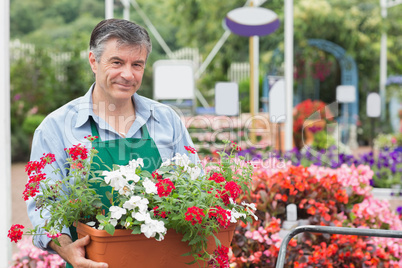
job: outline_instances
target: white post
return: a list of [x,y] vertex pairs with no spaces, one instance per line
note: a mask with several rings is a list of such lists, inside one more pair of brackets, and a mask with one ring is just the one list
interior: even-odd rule
[[253,36],[253,43],[254,49],[253,47],[253,52],[254,62],[253,60],[254,68],[253,66],[254,71],[253,75],[254,85],[254,114],[258,114],[259,108],[259,36]]
[[130,1],[128,0],[121,0],[122,3],[124,7],[123,14],[123,18],[126,20],[130,20]]
[[284,24],[285,32],[285,69],[284,73],[285,79],[286,103],[286,110],[285,133],[285,151],[293,149],[293,53],[294,49],[293,30],[293,0],[285,0],[285,26]]
[[[9,19],[10,9],[9,0],[2,0],[0,3],[0,37],[0,58],[2,59],[0,63],[0,99],[1,103],[0,108],[0,139],[2,146],[0,153],[0,210],[2,214],[0,221],[0,267],[8,267],[11,259],[11,242],[6,235],[11,225],[11,153],[10,114],[10,89],[9,44]],[[25,213],[23,210],[15,213]]]
[[109,19],[114,17],[114,0],[105,0],[105,19]]
[[[381,110],[383,111],[381,115],[381,119],[384,120],[385,118],[386,98],[386,91],[385,86],[386,88],[387,70],[387,33],[384,31],[382,31],[381,39],[380,54],[380,77],[379,90],[381,98]],[[387,0],[380,0],[381,10],[381,14],[384,22],[386,20],[387,14]]]

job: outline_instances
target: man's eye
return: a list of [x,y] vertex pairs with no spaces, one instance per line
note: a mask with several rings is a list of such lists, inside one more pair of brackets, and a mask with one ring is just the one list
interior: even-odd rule
[[142,64],[133,64],[133,67],[137,70],[143,70],[144,69],[144,65]]
[[111,63],[114,65],[120,65],[121,63],[117,61]]

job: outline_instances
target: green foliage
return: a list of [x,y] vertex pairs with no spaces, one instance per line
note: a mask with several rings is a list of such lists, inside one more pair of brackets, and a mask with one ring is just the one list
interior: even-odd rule
[[[241,107],[240,108],[242,113],[250,113],[250,79],[248,78],[246,79],[245,79],[239,83],[239,98]],[[262,95],[262,88],[263,80],[261,76],[259,78],[259,99],[261,99]],[[258,103],[259,107],[261,107],[262,103],[260,103],[262,102]]]
[[[26,58],[17,62],[12,62],[11,80],[14,95],[23,93],[22,117],[30,108],[27,104],[37,107],[39,112],[45,114],[84,92],[93,81],[86,59],[80,59],[79,54],[87,49],[90,33],[95,24],[104,18],[104,0],[11,0],[10,27],[12,39],[19,38],[22,42],[35,44],[39,51],[35,51],[34,60]],[[319,99],[327,103],[335,100],[335,88],[340,82],[339,65],[330,54],[307,46],[307,40],[311,38],[325,39],[342,47],[356,60],[359,74],[359,103],[361,128],[359,138],[368,140],[368,120],[365,116],[365,101],[367,92],[378,92],[380,39],[381,31],[388,31],[388,74],[402,74],[402,62],[398,59],[402,46],[401,31],[402,19],[400,15],[402,4],[388,9],[387,20],[382,20],[378,0],[354,0],[302,0],[294,2],[295,61],[300,57],[306,59],[305,72],[311,75],[312,67],[308,64],[321,60],[331,63],[331,73],[325,80],[318,82],[310,78],[302,82],[295,80],[295,90],[302,90],[307,96],[313,87],[321,87]],[[192,0],[187,1],[173,0],[136,0],[172,51],[185,47],[198,48],[204,61],[224,33],[222,22],[228,12],[245,4],[244,0],[226,1],[212,0],[208,1]],[[197,87],[212,106],[214,98],[213,91],[216,81],[228,81],[227,73],[232,62],[247,62],[249,58],[249,38],[231,34],[200,78],[197,82]],[[283,75],[284,29],[284,6],[282,0],[271,0],[263,3],[262,7],[270,9],[278,14],[281,24],[276,32],[259,38],[260,58],[260,74],[264,75],[275,70],[277,75]],[[152,65],[156,60],[168,58],[166,54],[151,31],[149,31],[153,44],[153,51],[148,61],[140,93],[148,97],[152,97]],[[46,52],[56,53],[65,51],[74,53],[73,60],[65,63],[60,69],[71,71],[66,80],[58,81],[56,72]],[[242,104],[242,111],[248,111],[248,95],[241,84]],[[135,9],[131,7],[131,19],[141,25],[147,26]],[[119,1],[115,1],[115,17],[122,17],[123,7]],[[275,49],[281,55],[275,59],[271,58]],[[22,124],[22,119],[14,120],[13,125]]]
[[30,135],[34,135],[33,134],[35,130],[43,120],[46,117],[43,115],[39,114],[35,114],[33,115],[28,115],[23,122],[22,128],[25,133]]
[[318,132],[314,134],[314,140],[312,145],[310,146],[315,149],[320,150],[324,149],[325,150],[332,146],[334,146],[336,143],[335,138],[332,136],[328,135],[328,133],[325,130],[319,131]]

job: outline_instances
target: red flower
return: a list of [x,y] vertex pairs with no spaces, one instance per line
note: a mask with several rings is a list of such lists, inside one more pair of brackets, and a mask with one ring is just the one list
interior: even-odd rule
[[31,175],[29,178],[28,184],[30,183],[43,181],[44,180],[46,179],[46,174],[42,173],[38,173],[40,174]]
[[221,173],[213,173],[208,180],[212,180],[218,183],[225,182],[225,179]]
[[156,206],[153,208],[154,214],[156,217],[166,218],[167,216],[166,212],[164,211],[159,211],[159,206]]
[[34,197],[39,191],[39,182],[32,181],[30,180],[25,186],[25,188],[23,192],[23,198],[26,202],[29,198],[30,197]]
[[214,258],[207,263],[210,265],[212,265],[213,268],[228,268],[230,267],[229,262],[229,258],[228,256],[229,250],[228,248],[224,246],[219,246],[214,252]]
[[162,180],[163,180],[163,176],[161,175],[156,171],[155,170],[152,174],[152,176],[153,178],[159,180],[157,181]]
[[226,228],[229,226],[230,222],[231,215],[231,211],[226,210],[219,206],[214,206],[216,207],[211,208],[208,214],[209,218],[211,218],[215,217],[218,222],[221,226],[221,227]]
[[73,145],[73,147],[64,150],[70,155],[73,160],[78,160],[79,158],[82,160],[84,160],[88,158],[88,149],[84,146],[80,144],[76,144],[78,145]]
[[84,138],[90,141],[91,142],[92,142],[97,139],[98,139],[98,136],[97,136],[87,135],[89,136],[85,136]]
[[8,235],[7,235],[10,239],[16,243],[20,240],[21,240],[23,233],[22,228],[23,230],[24,226],[19,224],[15,224],[14,226],[13,224],[8,232]]
[[188,146],[184,146],[184,147],[189,153],[194,154],[196,153],[196,149],[192,147]]
[[51,164],[56,161],[55,156],[54,154],[50,153],[47,154],[40,158],[41,162],[41,164],[42,162],[44,167],[47,164]]
[[186,221],[190,221],[192,225],[194,225],[198,223],[201,224],[202,222],[203,217],[205,217],[205,215],[202,209],[198,207],[194,206],[189,208],[188,208],[186,213],[185,214],[185,219]]
[[239,195],[241,193],[241,189],[239,185],[235,182],[233,181],[229,181],[231,182],[226,183],[225,187],[224,187],[226,191],[230,193],[230,196],[234,199],[236,199]]
[[29,161],[25,167],[25,172],[27,172],[28,176],[32,174],[33,172],[40,173],[41,171],[44,167],[44,163],[37,161]]
[[231,140],[231,145],[235,150],[240,151],[242,150],[240,146],[238,146],[236,142],[232,141]]
[[169,196],[173,189],[175,189],[175,187],[173,183],[169,178],[161,180],[159,182],[154,185],[157,187],[157,190],[159,197],[164,197]]

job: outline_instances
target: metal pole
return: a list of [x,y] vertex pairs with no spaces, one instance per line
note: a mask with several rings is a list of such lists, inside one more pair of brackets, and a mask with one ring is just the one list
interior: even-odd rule
[[207,57],[198,69],[195,74],[195,78],[198,79],[212,61],[213,59],[219,51],[220,49],[226,41],[227,39],[230,35],[231,34],[230,30],[226,30],[224,33],[215,45],[214,47],[208,55]]
[[[259,69],[258,63],[259,59],[258,58],[259,52],[258,54],[259,46],[259,36],[250,36],[249,39],[249,51],[250,73],[250,105],[251,125],[250,140],[252,144],[256,143],[255,123],[254,120],[255,116],[258,112],[258,81],[258,67]],[[254,6],[253,1],[250,1],[250,6]],[[257,2],[258,5],[258,1]]]
[[[385,87],[387,76],[387,34],[383,29],[382,31],[381,39],[380,52],[380,79],[379,90],[381,98],[381,111],[385,111],[386,104],[386,100],[385,98],[386,96]],[[381,10],[381,14],[383,19],[383,23],[386,19],[387,15],[387,0],[380,0]],[[382,112],[381,117],[382,120],[386,119],[385,118],[385,112]]]
[[398,238],[402,238],[402,231],[389,230],[375,229],[367,229],[355,228],[341,227],[323,226],[307,225],[297,227],[289,232],[282,241],[280,248],[276,265],[276,268],[281,268],[285,265],[286,249],[288,244],[293,237],[298,234],[303,232],[318,233],[336,234],[349,235],[366,236],[379,237]]
[[113,18],[114,16],[114,0],[105,0],[105,18],[108,19]]
[[249,52],[250,72],[250,83],[249,88],[250,92],[249,95],[251,122],[250,140],[252,144],[255,144],[256,139],[255,130],[255,125],[254,121],[255,115],[255,83],[254,76],[255,70],[254,71],[255,66],[254,63],[255,58],[254,57],[254,39],[252,35],[250,38],[249,36]]
[[293,0],[285,0],[285,75],[284,73],[285,79],[286,103],[286,109],[285,132],[285,151],[291,150],[293,147],[293,48],[294,44],[293,35]]
[[167,55],[169,58],[173,58],[172,53],[172,52],[162,37],[152,23],[145,13],[143,11],[135,0],[131,0],[131,3],[138,13],[143,20],[146,25]]
[[[9,267],[9,262],[11,259],[11,242],[6,235],[11,225],[11,148],[10,119],[10,79],[9,42],[10,32],[9,28],[10,24],[9,20],[10,8],[10,0],[4,0],[0,2],[0,10],[1,14],[0,19],[0,58],[2,59],[0,65],[0,99],[2,103],[0,106],[0,121],[1,127],[0,136],[0,140],[2,144],[2,149],[0,152],[0,211],[3,213],[0,221],[0,233],[2,234],[0,237],[0,267]],[[21,210],[15,213],[23,213]]]

